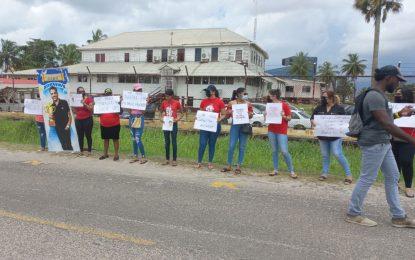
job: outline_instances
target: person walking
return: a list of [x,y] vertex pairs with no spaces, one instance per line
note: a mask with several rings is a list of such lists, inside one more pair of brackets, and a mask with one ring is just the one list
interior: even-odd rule
[[80,150],[82,156],[84,151],[84,137],[87,141],[87,147],[88,156],[91,155],[92,147],[92,139],[93,119],[92,114],[93,116],[93,108],[94,104],[92,98],[87,96],[83,87],[77,87],[77,94],[82,94],[82,107],[74,107],[73,109],[75,113],[75,124],[77,131]]
[[[142,138],[144,132],[145,120],[144,115],[145,111],[141,110],[134,109],[130,109],[129,112],[130,113],[129,120],[130,133],[132,140],[133,149],[134,157],[130,162],[131,163],[140,162],[141,165],[147,163],[147,160],[143,143]],[[142,86],[139,82],[133,85],[133,92],[142,92]],[[138,152],[142,153],[140,158]]]
[[[374,75],[376,83],[373,87],[357,98],[357,109],[363,122],[363,126],[358,137],[358,143],[361,149],[362,155],[360,176],[352,193],[347,212],[346,222],[372,227],[378,224],[374,221],[362,216],[362,210],[364,201],[368,191],[372,184],[376,181],[379,169],[381,170],[384,176],[384,181],[386,197],[392,218],[392,225],[395,227],[406,227],[415,228],[415,220],[408,218],[400,203],[398,188],[399,172],[392,150],[391,143],[391,135],[401,139],[415,146],[415,139],[394,124],[392,111],[389,107],[385,92],[393,93],[400,81],[405,82],[405,80],[397,67],[389,65],[376,70]],[[412,107],[406,107],[399,112],[394,117],[409,116],[412,114]]]
[[[109,141],[113,139],[114,151],[114,155],[113,160],[118,162],[119,158],[119,144],[120,122],[120,117],[118,113],[106,113],[100,115],[100,121],[101,137],[104,141],[104,154],[98,160],[103,160],[109,158],[108,152],[109,148]],[[104,96],[112,96],[113,92],[110,88],[106,88],[104,92]]]
[[[281,124],[268,124],[268,136],[269,140],[272,150],[272,157],[274,169],[273,173],[269,174],[270,176],[274,176],[278,175],[279,166],[279,162],[278,155],[280,150],[287,165],[288,170],[291,178],[295,179],[299,177],[294,171],[294,169],[291,156],[288,149],[288,138],[287,134],[288,130],[288,123],[291,119],[291,111],[289,105],[285,102],[281,100],[281,93],[279,89],[270,89],[269,94],[268,103],[282,103],[282,113],[281,111],[282,119]],[[265,113],[265,117],[267,116]]]
[[[346,177],[344,181],[344,184],[348,185],[352,183],[352,177],[350,167],[348,162],[346,158],[343,153],[342,144],[342,138],[338,137],[326,137],[318,136],[322,158],[322,165],[323,163],[322,173],[318,180],[325,181],[328,177],[330,165],[330,157],[332,153],[335,156],[345,172]],[[315,108],[312,114],[311,118],[311,122],[314,128],[316,125],[314,118],[315,115],[345,115],[345,109],[341,106],[339,104],[333,91],[328,91],[323,93],[321,100],[321,105]]]

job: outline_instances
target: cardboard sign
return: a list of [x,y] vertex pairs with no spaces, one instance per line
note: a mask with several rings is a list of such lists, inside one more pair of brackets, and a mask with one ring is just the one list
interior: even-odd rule
[[282,103],[267,103],[266,108],[266,123],[269,124],[281,124],[282,122]]
[[163,118],[163,123],[162,130],[165,131],[173,131],[173,127],[174,121],[173,117],[166,116],[164,117]]
[[349,115],[314,115],[314,121],[316,125],[314,132],[314,136],[329,137],[346,137],[346,133],[349,131],[348,126],[349,128],[349,123],[351,116]]
[[105,96],[101,97],[95,97],[94,100],[95,103],[94,108],[94,113],[96,114],[115,113],[120,113],[120,106],[119,101],[120,103],[120,97],[118,96]]
[[218,123],[218,121],[217,123],[219,113],[203,111],[199,110],[196,115],[196,119],[194,125],[194,129],[202,130],[212,132],[216,132]]
[[71,107],[83,107],[83,102],[82,104],[83,99],[82,94],[69,94],[69,103]]
[[[402,117],[394,120],[394,124],[398,126],[398,127],[402,127],[415,128],[415,116],[413,115],[409,117]],[[392,109],[393,113],[395,113],[401,111],[404,107],[409,106],[415,108],[415,104],[403,103],[389,103],[389,105]]]
[[24,102],[24,112],[25,114],[34,115],[43,115],[42,102],[41,100],[33,99],[25,99]]
[[248,124],[249,122],[248,104],[235,104],[233,105],[232,106],[232,123],[235,125],[244,124]]
[[138,110],[142,110],[142,111],[146,110],[147,103],[148,93],[137,92],[131,91],[123,91],[123,99],[121,105],[122,108],[133,109]]

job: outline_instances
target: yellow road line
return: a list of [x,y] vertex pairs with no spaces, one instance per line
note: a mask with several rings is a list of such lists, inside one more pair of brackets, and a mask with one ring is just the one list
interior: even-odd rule
[[92,235],[98,236],[109,239],[122,241],[131,243],[142,246],[151,246],[156,244],[154,241],[142,239],[117,233],[100,230],[88,227],[79,226],[66,223],[60,222],[51,221],[35,217],[20,214],[6,211],[0,209],[0,217],[4,217],[16,220],[21,221],[43,225],[50,226],[56,228],[74,232]]
[[231,189],[235,189],[237,188],[235,184],[231,182],[219,181],[213,181],[215,182],[211,183],[211,186],[215,188],[222,188],[222,187]]

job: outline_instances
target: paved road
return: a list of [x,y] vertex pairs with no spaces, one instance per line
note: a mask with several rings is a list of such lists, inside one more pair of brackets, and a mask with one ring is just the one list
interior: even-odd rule
[[[381,187],[375,188],[369,195],[366,214],[380,222],[377,228],[366,228],[344,223],[344,212],[351,189],[340,184],[324,184],[308,180],[292,181],[285,177],[247,176],[235,177],[205,170],[195,170],[187,166],[174,168],[152,163],[145,165],[131,165],[126,161],[115,162],[107,161],[100,162],[94,158],[77,158],[72,155],[58,155],[30,152],[19,152],[0,149],[0,258],[181,258],[279,259],[388,258],[413,258],[415,230],[397,229],[390,226],[384,195]],[[402,198],[409,214],[414,215],[414,200]]]

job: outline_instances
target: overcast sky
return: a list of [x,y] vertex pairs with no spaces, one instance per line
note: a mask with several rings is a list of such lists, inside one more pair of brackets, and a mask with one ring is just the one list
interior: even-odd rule
[[[13,40],[22,45],[31,38],[51,39],[58,43],[75,43],[82,46],[91,36],[91,31],[100,27],[109,36],[128,31],[132,31],[175,28],[201,28],[226,27],[252,40],[253,36],[253,23],[255,12],[253,0],[94,0],[1,0],[0,9],[0,38]],[[267,68],[279,67],[282,58],[294,55],[301,50],[319,58],[319,64],[327,60],[338,65],[348,53],[358,53],[370,62],[373,43],[373,23],[367,24],[359,12],[352,8],[353,0],[258,0],[258,29],[256,42],[269,53],[270,58],[267,62]],[[386,23],[382,24],[380,64],[403,62],[403,73],[415,75],[415,0],[403,0],[404,9],[400,14],[389,16]]]

